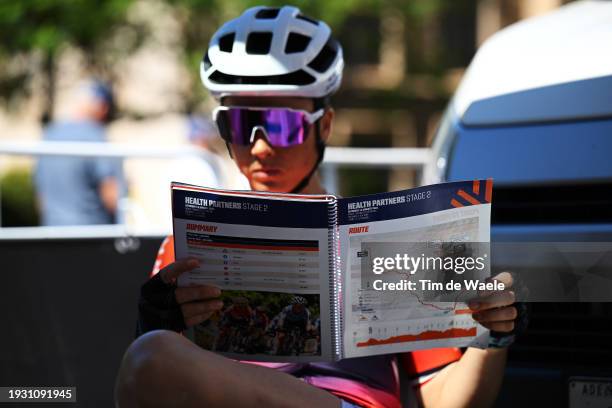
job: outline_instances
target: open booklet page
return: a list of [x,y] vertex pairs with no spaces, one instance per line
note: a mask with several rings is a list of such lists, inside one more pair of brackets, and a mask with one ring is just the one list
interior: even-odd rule
[[[433,279],[432,270],[421,270],[414,274],[413,261],[423,262],[428,258],[434,259],[449,246],[456,247],[453,243],[488,243],[490,235],[490,208],[492,181],[483,180],[433,185],[403,191],[342,199],[338,201],[343,282],[343,297],[344,353],[345,358],[440,347],[485,346],[488,339],[488,331],[474,321],[465,303],[466,292],[462,298],[449,293],[447,297],[433,296],[425,281]],[[375,259],[391,259],[383,272],[373,273],[374,265],[384,265]],[[476,278],[482,279],[490,271],[484,270]],[[448,276],[438,276],[437,281],[448,280]],[[412,280],[412,289],[405,287]],[[443,290],[436,295],[443,295]]]
[[329,361],[334,359],[334,351],[330,305],[331,287],[329,277],[334,274],[330,269],[330,238],[333,230],[329,218],[329,207],[335,205],[335,198],[328,196],[302,196],[214,190],[173,183],[173,211],[176,259],[192,256],[200,259],[201,267],[180,276],[178,285],[209,284],[222,288],[223,309],[205,322],[189,330],[187,335],[201,347],[243,360],[288,361]]

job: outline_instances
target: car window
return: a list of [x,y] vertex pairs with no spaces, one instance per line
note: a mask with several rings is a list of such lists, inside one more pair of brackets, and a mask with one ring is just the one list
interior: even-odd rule
[[446,177],[448,181],[493,177],[496,184],[530,184],[573,183],[583,180],[588,181],[612,179],[612,120],[606,120],[522,126],[513,126],[493,128],[478,128],[456,125],[454,143],[449,158]]

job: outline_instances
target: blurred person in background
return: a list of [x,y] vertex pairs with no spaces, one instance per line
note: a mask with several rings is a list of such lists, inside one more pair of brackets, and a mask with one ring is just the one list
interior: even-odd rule
[[213,188],[227,188],[227,185],[222,184],[223,176],[219,173],[224,170],[220,167],[222,160],[215,160],[215,163],[211,163],[212,160],[219,158],[217,148],[215,144],[218,138],[218,133],[215,124],[210,120],[200,116],[192,115],[187,118],[188,131],[187,133],[189,144],[202,152],[211,154],[216,156],[210,158],[196,155],[196,154],[178,158],[171,163],[168,169],[168,173],[164,188],[165,193],[164,216],[164,224],[168,230],[172,230],[171,191],[170,185],[173,181]]
[[[175,181],[214,188],[221,187],[221,177],[213,166],[206,157],[193,155],[179,158],[173,163],[169,170],[168,191],[170,182]],[[203,117],[193,115],[188,118],[188,140],[191,145],[205,153],[217,155],[218,153],[214,145],[214,143],[218,137],[216,126],[212,121]]]
[[[70,225],[114,224],[118,222],[118,203],[123,191],[123,176],[121,160],[112,158],[82,157],[43,157],[38,160],[35,173],[35,183],[42,224],[47,226]],[[105,126],[113,119],[115,108],[113,92],[107,84],[94,80],[90,80],[80,86],[74,95],[75,101],[74,107],[69,119],[53,122],[45,129],[43,140],[48,141],[75,142],[107,142]]]

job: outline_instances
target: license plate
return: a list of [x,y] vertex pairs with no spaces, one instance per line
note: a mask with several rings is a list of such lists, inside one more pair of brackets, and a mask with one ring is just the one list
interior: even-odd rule
[[569,380],[569,408],[612,408],[612,378],[580,377],[571,377]]

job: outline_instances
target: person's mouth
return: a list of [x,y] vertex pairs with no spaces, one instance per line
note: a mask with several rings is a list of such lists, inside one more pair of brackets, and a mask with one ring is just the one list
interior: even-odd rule
[[254,180],[261,182],[273,181],[277,179],[282,175],[282,171],[280,168],[270,167],[261,167],[263,168],[258,168],[251,171],[251,174]]

